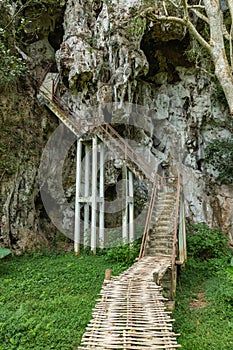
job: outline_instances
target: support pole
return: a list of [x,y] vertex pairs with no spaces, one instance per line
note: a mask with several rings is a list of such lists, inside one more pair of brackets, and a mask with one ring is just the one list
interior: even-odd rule
[[[85,147],[85,178],[84,197],[87,199],[89,196],[89,186],[90,178],[89,180],[90,174],[90,149],[89,145],[86,144]],[[86,248],[90,242],[89,241],[89,233],[90,235],[89,228],[89,204],[88,200],[87,200],[84,205],[84,248]]]
[[100,143],[99,148],[100,146],[100,166],[99,177],[100,175],[99,184],[99,195],[100,199],[99,206],[99,242],[100,248],[104,249],[104,239],[105,241],[104,233],[104,143]]
[[92,201],[91,220],[91,250],[92,250],[95,255],[96,253],[96,225],[97,197],[97,139],[95,135],[92,140]]
[[179,260],[181,264],[185,263],[187,261],[187,257],[186,238],[186,232],[185,221],[184,202],[183,197],[181,194],[180,201],[179,222],[178,242],[179,252]]
[[74,250],[76,256],[80,253],[80,239],[81,241],[80,232],[80,194],[81,174],[81,163],[82,145],[82,141],[79,139],[77,142],[77,151],[76,170],[76,186],[75,205],[75,216],[74,235]]
[[124,164],[123,166],[122,171],[122,237],[123,243],[128,243],[128,199],[127,201],[128,193],[128,189],[127,172],[127,168]]
[[128,199],[129,205],[129,238],[130,242],[133,242],[135,238],[134,231],[134,197],[133,180],[133,174],[129,169],[128,174],[128,181],[129,195]]

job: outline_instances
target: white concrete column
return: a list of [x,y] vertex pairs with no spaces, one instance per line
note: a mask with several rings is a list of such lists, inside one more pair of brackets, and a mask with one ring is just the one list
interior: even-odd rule
[[128,203],[127,199],[128,195],[128,190],[127,171],[127,167],[124,165],[123,164],[122,171],[122,239],[124,243],[128,243]]
[[130,242],[133,242],[135,238],[134,231],[134,197],[133,178],[133,174],[129,169],[128,174],[128,186],[129,188],[128,192],[129,196],[128,195],[129,209],[129,238]]
[[90,236],[89,227],[89,206],[90,204],[88,200],[89,195],[90,172],[90,146],[86,144],[85,147],[85,181],[84,192],[84,196],[86,199],[87,200],[84,205],[84,247],[87,247],[89,243],[89,234]]
[[97,201],[97,138],[95,135],[92,140],[92,201],[91,220],[91,249],[95,255],[96,253],[96,221]]
[[80,233],[80,194],[81,174],[81,165],[82,145],[82,141],[79,139],[77,142],[77,151],[76,170],[76,185],[75,204],[75,215],[74,234],[74,247],[75,255],[78,255],[80,252],[80,242],[81,238]]
[[100,153],[100,165],[99,178],[100,176],[99,185],[99,196],[100,200],[99,205],[99,244],[100,248],[104,248],[104,238],[105,240],[104,233],[104,143],[100,143],[99,147]]

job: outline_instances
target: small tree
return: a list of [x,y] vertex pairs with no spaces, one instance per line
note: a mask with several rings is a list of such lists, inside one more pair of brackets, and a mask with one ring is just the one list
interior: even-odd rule
[[[232,47],[233,31],[233,0],[169,0],[163,1],[159,0],[155,1],[149,1],[145,1],[146,6],[137,13],[137,16],[147,17],[150,20],[155,22],[176,23],[186,28],[189,32],[209,54],[214,64],[215,70],[215,74],[224,92],[231,113],[233,116],[233,78],[232,74],[233,64],[233,51]],[[209,28],[209,33],[207,36],[202,34],[198,25],[200,21],[204,22]],[[230,20],[230,24],[226,24],[226,20]],[[157,6],[159,2],[161,6]]]

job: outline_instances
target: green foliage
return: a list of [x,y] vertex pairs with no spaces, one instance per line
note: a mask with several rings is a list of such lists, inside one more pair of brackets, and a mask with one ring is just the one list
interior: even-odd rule
[[146,20],[145,18],[137,17],[138,18],[133,18],[132,17],[131,22],[128,28],[128,33],[129,31],[130,36],[139,37],[143,35],[145,31],[146,27]]
[[52,255],[29,257],[15,257],[0,264],[0,274],[1,278],[0,289],[0,350],[38,350],[43,349],[70,350],[77,349],[87,324],[91,318],[91,313],[96,301],[104,279],[105,269],[110,268],[115,276],[124,270],[120,264],[107,261],[105,256],[83,256],[76,257],[71,254],[64,255]]
[[3,257],[7,256],[11,254],[11,250],[6,248],[1,248],[0,246],[0,259],[5,258]]
[[216,178],[223,184],[232,184],[233,182],[233,140],[231,139],[225,139],[221,140],[217,139],[209,143],[209,144],[206,149],[206,162],[212,165],[219,173],[218,177]]
[[117,243],[116,241],[116,246],[113,247],[108,249],[106,253],[108,258],[112,261],[120,262],[125,264],[126,266],[130,265],[136,261],[136,259],[139,255],[140,248],[141,244],[141,238],[129,244],[124,244],[120,239]]
[[0,148],[0,167],[2,175],[4,173],[11,175],[10,174],[14,173],[15,170],[17,165],[17,159],[15,155],[11,155],[10,153],[5,146],[1,147]]
[[24,62],[23,62],[21,58],[18,58],[16,54],[14,54],[12,50],[9,46],[6,41],[7,39],[7,35],[5,31],[1,28],[0,29],[0,79],[2,87],[10,86],[17,81],[18,78],[24,74],[27,70],[27,69]]
[[[197,224],[188,229],[192,232],[188,237],[188,246],[195,257],[189,258],[185,270],[181,271],[180,289],[177,290],[176,307],[174,314],[175,321],[174,326],[174,331],[181,334],[178,341],[184,349],[193,350],[214,350],[218,349],[225,350],[232,350],[233,346],[233,325],[232,321],[233,305],[233,267],[229,264],[230,258],[229,251],[225,249],[225,237],[220,238],[220,247],[223,240],[223,245],[219,252],[217,252],[218,258],[214,257],[207,260],[202,260],[203,246],[212,252],[212,256],[217,255],[210,242],[211,231],[216,245],[218,245],[219,237],[217,230],[210,230],[205,224]],[[203,244],[198,241],[193,241],[192,237],[199,234],[206,243]]]
[[222,232],[215,228],[211,229],[204,223],[197,224],[188,226],[188,230],[187,245],[188,253],[191,257],[202,260],[202,261],[211,259],[216,258],[220,258],[228,254],[229,254],[228,241],[226,234]]

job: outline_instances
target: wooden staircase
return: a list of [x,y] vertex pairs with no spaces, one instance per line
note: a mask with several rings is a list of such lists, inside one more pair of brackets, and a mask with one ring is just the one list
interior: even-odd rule
[[172,257],[173,243],[173,238],[174,216],[174,211],[176,199],[176,192],[162,192],[158,194],[155,204],[152,216],[152,223],[151,221],[152,228],[150,229],[146,246],[145,255],[153,256],[160,255],[168,256]]
[[[171,320],[165,310],[164,299],[161,295],[161,285],[167,298],[173,300],[175,295],[176,281],[176,258],[183,264],[185,260],[185,254],[179,257],[179,245],[185,250],[185,239],[184,228],[178,230],[178,224],[184,222],[179,217],[179,212],[181,193],[181,183],[180,176],[167,178],[160,177],[140,155],[136,153],[111,125],[105,123],[102,115],[88,119],[74,114],[64,102],[55,96],[56,82],[48,83],[48,75],[47,71],[39,89],[39,100],[45,104],[78,138],[84,132],[97,135],[100,140],[115,154],[117,158],[122,159],[133,173],[150,188],[150,199],[140,253],[137,263],[125,273],[116,278],[108,284],[104,284],[101,294],[102,296],[93,313],[93,319],[87,328],[87,332],[84,336],[80,349],[122,349],[126,350],[147,349],[171,349],[179,347],[171,330],[170,324]],[[146,304],[150,305],[148,313],[151,309],[151,318],[147,319],[143,310]],[[156,302],[163,303],[154,311],[154,306]],[[145,295],[147,288],[152,288],[153,292]],[[126,312],[120,313],[126,307]],[[133,307],[136,312],[131,312]],[[159,327],[154,327],[155,322]]]

